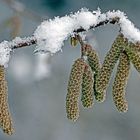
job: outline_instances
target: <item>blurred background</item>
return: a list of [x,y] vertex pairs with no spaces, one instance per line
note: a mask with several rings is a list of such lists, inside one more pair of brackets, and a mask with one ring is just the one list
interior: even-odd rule
[[[139,88],[140,80],[140,74],[131,66],[131,74],[128,82],[127,91],[127,98],[129,105],[129,109],[127,113],[123,114],[118,113],[118,112],[114,105],[112,97],[112,89],[113,75],[107,91],[107,98],[105,102],[100,104],[95,102],[94,107],[90,109],[85,109],[80,105],[80,117],[76,123],[71,122],[66,118],[65,105],[65,101],[67,90],[67,83],[69,76],[71,66],[74,60],[80,56],[80,47],[72,48],[68,40],[63,48],[63,52],[58,53],[51,58],[48,54],[39,56],[33,54],[34,46],[24,48],[15,50],[12,56],[7,72],[7,78],[9,89],[9,100],[10,108],[14,123],[15,131],[16,131],[11,137],[7,136],[0,130],[0,139],[3,140],[133,140],[131,139],[140,140],[140,86]],[[23,37],[32,35],[37,26],[45,19],[52,18],[55,16],[62,16],[71,12],[75,12],[84,6],[91,10],[95,10],[99,7],[103,13],[104,12],[109,10],[118,9],[126,13],[131,21],[135,23],[138,28],[140,28],[140,0],[62,0],[22,0],[18,1],[10,0],[0,0],[0,41],[6,40],[10,40],[16,36],[20,36]],[[119,29],[117,25],[106,25],[108,26],[98,28],[94,31],[89,31],[86,38],[89,43],[93,45],[96,50],[97,50],[102,62],[104,57],[118,33]]]

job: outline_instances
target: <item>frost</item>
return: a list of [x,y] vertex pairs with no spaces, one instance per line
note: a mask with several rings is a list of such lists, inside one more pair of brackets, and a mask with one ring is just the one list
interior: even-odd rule
[[[118,18],[118,26],[119,24],[121,30],[120,31],[124,36],[126,38],[133,43],[135,43],[140,42],[140,31],[135,26],[127,17],[124,13],[118,10],[116,11],[110,11],[105,13],[101,13],[100,9],[99,9],[95,11],[89,11],[88,9],[84,8],[79,11],[75,13],[72,13],[63,17],[56,17],[53,19],[47,20],[41,23],[37,28],[34,33],[32,37],[23,38],[17,37],[12,41],[8,42],[7,41],[3,41],[0,45],[0,65],[4,65],[6,67],[10,57],[10,54],[11,50],[17,48],[21,46],[30,45],[37,43],[37,48],[36,46],[35,52],[49,52],[53,54],[59,51],[62,51],[62,46],[64,45],[64,41],[68,39],[68,38],[76,33],[75,31],[79,29],[83,29],[86,31],[90,29],[92,27],[93,30],[98,25],[105,23],[106,24],[113,20],[114,18]],[[81,34],[84,40],[85,37],[85,33],[81,33]]]
[[65,40],[71,35],[73,35],[73,31],[74,31],[80,28],[87,30],[92,26],[94,30],[94,28],[98,23],[106,21],[111,20],[114,18],[119,18],[119,20],[118,24],[120,25],[121,29],[121,31],[126,38],[134,43],[140,41],[140,32],[134,25],[127,17],[124,13],[118,10],[116,11],[113,10],[111,13],[111,11],[102,14],[100,10],[94,11],[90,12],[88,9],[84,8],[79,11],[73,14],[67,15],[63,17],[56,17],[52,20],[49,20],[42,22],[43,23],[39,26],[38,27],[34,33],[34,35],[37,39],[37,46],[35,52],[41,52],[39,51],[55,53],[61,50],[61,48],[63,45]]
[[30,45],[31,44],[31,40],[35,40],[35,37],[33,35],[32,37],[28,37],[20,38],[22,37],[17,37],[14,39],[12,39],[14,40],[8,43],[11,45],[11,47],[18,46],[20,44],[25,44]]
[[119,24],[121,28],[121,33],[130,41],[134,43],[139,42],[140,40],[140,30],[136,28],[134,24],[129,20],[125,14],[125,13],[122,12],[118,10],[116,11],[114,11],[110,12],[110,11],[106,13],[107,17],[107,19],[109,19],[113,18],[118,17],[120,18],[119,23]]
[[4,65],[2,66],[7,67],[10,57],[10,55],[11,49],[9,43],[8,45],[8,41],[2,41],[4,42],[0,43],[0,65]]
[[97,23],[98,16],[100,15],[100,11],[94,11],[94,13],[89,11],[86,9],[81,9],[81,10],[74,14],[70,14],[68,17],[67,15],[63,17],[59,18],[60,17],[56,17],[52,20],[49,20],[42,22],[43,23],[39,26],[38,27],[34,34],[34,35],[37,39],[37,47],[35,51],[36,52],[40,51],[47,52],[55,53],[61,50],[62,45],[63,47],[63,42],[71,35],[72,35],[74,30],[76,30],[81,27],[87,30],[93,25],[96,25]]

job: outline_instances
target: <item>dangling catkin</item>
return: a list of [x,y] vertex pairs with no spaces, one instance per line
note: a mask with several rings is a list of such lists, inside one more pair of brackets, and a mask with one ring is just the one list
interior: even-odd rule
[[97,77],[99,73],[101,67],[100,63],[99,58],[95,50],[91,50],[90,52],[89,50],[87,57],[88,55],[88,62],[91,68],[94,73],[93,76],[94,74],[94,87],[93,85],[95,98],[96,100],[98,97],[98,92],[97,92],[95,84],[96,84]]
[[81,46],[82,51],[82,55],[85,56],[87,56],[89,51],[92,51],[92,46],[88,44],[83,44],[85,45]]
[[85,65],[85,63],[83,59],[80,58],[76,60],[73,65],[71,71],[69,80],[68,85],[68,92],[66,98],[66,106],[67,118],[71,120],[76,121],[78,119],[79,115],[79,104],[78,106],[79,96],[81,91],[81,87],[83,75],[86,63]]
[[8,98],[8,92],[7,94],[8,90],[7,83],[5,79],[5,70],[3,66],[0,66],[0,125],[4,132],[5,133],[9,135],[12,135],[14,131],[12,124],[12,121],[11,116],[9,111]]
[[113,99],[116,106],[119,112],[127,112],[128,108],[128,106],[125,96],[125,91],[126,93],[125,89],[126,87],[129,74],[130,66],[130,62],[128,57],[126,53],[124,52],[125,53],[121,53],[119,60],[119,63],[117,69],[116,76],[114,81],[112,95],[113,93]]
[[93,75],[92,71],[89,65],[86,65],[85,68],[83,76],[82,87],[82,94],[81,98],[82,104],[83,106],[88,108],[92,107],[93,103],[93,83],[94,85]]
[[130,47],[129,49],[129,45],[128,48],[127,46],[125,50],[130,60],[138,72],[140,73],[140,53],[131,49]]
[[98,76],[96,81],[96,85],[95,86],[98,93],[96,97],[96,100],[100,102],[103,102],[105,100],[106,92],[107,87],[111,76],[111,74],[116,63],[120,55],[120,51],[121,52],[123,47],[121,46],[124,46],[124,39],[122,35],[118,35],[118,36],[114,42],[111,48],[107,54],[104,61],[101,69]]
[[98,55],[97,53],[90,45],[86,44],[87,45],[83,46],[82,51],[84,56],[85,54],[87,57],[88,63],[90,66],[93,72],[94,80],[94,85],[93,86],[95,98],[96,98],[96,97],[98,94],[96,90],[96,89],[95,85],[97,76],[99,73],[101,67]]

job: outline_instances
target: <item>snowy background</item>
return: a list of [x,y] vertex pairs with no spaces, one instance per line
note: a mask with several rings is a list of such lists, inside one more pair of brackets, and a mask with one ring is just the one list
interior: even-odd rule
[[[65,107],[65,101],[67,90],[67,83],[72,63],[80,55],[79,52],[80,47],[72,48],[67,40],[63,49],[63,53],[58,53],[47,61],[49,69],[51,69],[51,73],[48,71],[49,76],[45,79],[37,80],[35,74],[39,71],[36,67],[36,56],[33,54],[34,46],[16,50],[10,62],[9,67],[7,70],[7,79],[9,86],[9,102],[16,132],[11,137],[7,136],[1,131],[0,134],[0,140],[72,140],[125,140],[133,140],[131,139],[140,140],[140,108],[139,110],[140,102],[140,86],[140,77],[138,73],[132,66],[130,77],[127,88],[127,96],[129,107],[128,113],[122,114],[118,113],[115,107],[112,99],[111,90],[112,81],[108,89],[106,101],[102,104],[96,103],[92,109],[84,109],[80,106],[80,111],[81,111],[79,120],[75,123],[73,123],[66,118]],[[99,6],[103,13],[109,10],[118,9],[126,13],[131,21],[136,24],[137,27],[140,27],[139,8],[140,4],[139,0],[91,0],[29,0],[22,0],[21,2],[26,5],[26,7],[44,18],[51,18],[55,16],[62,16],[71,12],[75,12],[84,6],[92,10],[96,10]],[[99,28],[94,31],[89,32],[87,36],[89,43],[93,44],[99,54],[102,61],[107,51],[110,47],[113,41],[117,35],[119,30],[118,26],[108,25],[107,26]],[[21,18],[21,30],[19,35],[24,37],[32,34],[41,21],[35,21],[23,15]],[[14,15],[14,12],[0,0],[0,23]],[[0,26],[0,40],[10,40],[11,38],[9,28]]]

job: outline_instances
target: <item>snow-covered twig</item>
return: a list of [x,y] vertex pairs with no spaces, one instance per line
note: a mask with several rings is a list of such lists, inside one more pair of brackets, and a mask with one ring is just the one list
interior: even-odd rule
[[[64,41],[70,36],[76,33],[87,31],[90,29],[94,29],[100,26],[111,23],[111,24],[115,24],[117,23],[120,27],[120,31],[124,36],[126,38],[133,43],[137,43],[137,44],[140,48],[140,31],[134,25],[127,17],[124,13],[118,10],[116,11],[110,11],[105,13],[101,13],[100,9],[93,11],[92,12],[87,9],[84,8],[79,11],[73,14],[67,15],[63,17],[56,17],[52,20],[43,21],[37,28],[33,35],[31,37],[23,38],[18,37],[13,40],[9,42],[7,42],[7,46],[9,46],[12,50],[15,49],[36,44],[37,44],[37,49],[36,47],[35,52],[48,52],[55,53],[61,50]],[[0,45],[4,43],[0,43],[0,44]]]

